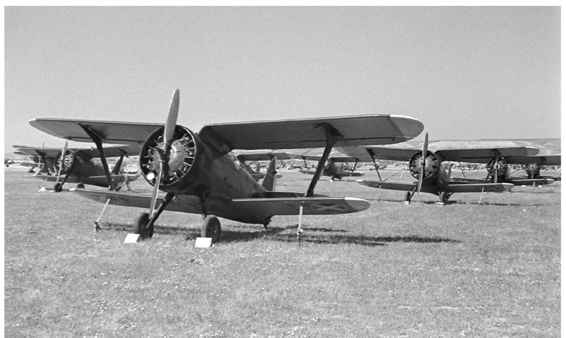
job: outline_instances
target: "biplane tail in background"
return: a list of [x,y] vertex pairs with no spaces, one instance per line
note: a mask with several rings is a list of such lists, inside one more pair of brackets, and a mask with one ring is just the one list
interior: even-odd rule
[[[217,216],[241,222],[267,225],[274,215],[299,214],[297,234],[301,233],[302,214],[339,214],[359,211],[369,208],[369,203],[365,200],[347,197],[319,197],[314,195],[314,190],[322,172],[323,166],[334,146],[356,146],[370,144],[389,144],[403,142],[419,135],[423,128],[419,121],[409,117],[389,115],[376,115],[217,124],[205,126],[197,133],[177,124],[179,104],[179,90],[174,95],[165,124],[52,119],[37,119],[30,121],[31,125],[49,134],[70,140],[84,142],[94,142],[100,150],[102,143],[141,144],[140,159],[140,169],[146,181],[153,186],[152,196],[142,196],[125,193],[84,191],[78,193],[84,196],[107,203],[136,207],[150,207],[136,221],[136,231],[144,237],[152,237],[153,225],[161,213],[166,209],[200,214],[204,216],[201,233],[215,241],[219,240],[221,229]],[[274,192],[261,185],[243,168],[235,164],[229,152],[233,150],[313,148],[324,147],[324,153],[305,193]],[[160,197],[159,190],[166,192],[164,196]]]

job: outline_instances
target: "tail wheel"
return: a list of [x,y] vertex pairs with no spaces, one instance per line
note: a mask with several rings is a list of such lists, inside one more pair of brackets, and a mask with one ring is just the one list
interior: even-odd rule
[[216,243],[220,240],[221,230],[221,226],[219,221],[217,217],[210,215],[206,216],[203,222],[201,230],[201,237],[208,237],[212,238],[212,243]]
[[153,235],[153,229],[154,231],[153,225],[152,223],[149,227],[148,225],[149,219],[149,214],[147,213],[142,213],[136,220],[134,229],[134,233],[138,234],[143,238],[151,238]]

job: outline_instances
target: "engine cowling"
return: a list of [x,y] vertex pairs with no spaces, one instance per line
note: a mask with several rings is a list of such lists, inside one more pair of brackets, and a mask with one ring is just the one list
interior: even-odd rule
[[[164,168],[160,185],[160,190],[171,192],[177,191],[189,185],[196,169],[200,147],[198,141],[197,136],[187,128],[177,125],[175,128],[174,136],[169,153],[169,159]],[[164,128],[162,127],[155,130],[148,138],[142,147],[139,158],[140,162],[140,168],[145,179],[150,185],[154,186],[158,173],[159,163],[163,157],[164,147],[163,132]]]
[[[426,155],[424,159],[425,163],[424,170],[423,180],[431,180],[437,178],[439,173],[441,161],[439,157],[431,151],[427,151]],[[422,166],[422,152],[416,152],[411,158],[409,162],[409,169],[411,174],[414,178],[419,179],[420,173]]]

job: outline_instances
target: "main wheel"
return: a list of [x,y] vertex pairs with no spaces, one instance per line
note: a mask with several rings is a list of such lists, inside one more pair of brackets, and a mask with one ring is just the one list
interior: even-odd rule
[[208,237],[212,238],[212,243],[217,243],[220,239],[221,232],[221,228],[220,223],[217,217],[211,215],[207,215],[209,216],[206,216],[203,222],[201,229],[201,237]]
[[440,200],[443,204],[447,204],[451,194],[448,192],[442,191],[444,192],[440,192],[439,196]]
[[61,192],[62,190],[62,184],[60,183],[56,183],[54,186],[54,191],[57,192]]
[[136,220],[135,226],[134,229],[134,233],[138,234],[143,238],[148,238],[152,237],[153,233],[153,225],[148,226],[149,217],[149,213],[142,213]]
[[407,191],[405,197],[405,202],[410,203],[411,197],[411,192]]

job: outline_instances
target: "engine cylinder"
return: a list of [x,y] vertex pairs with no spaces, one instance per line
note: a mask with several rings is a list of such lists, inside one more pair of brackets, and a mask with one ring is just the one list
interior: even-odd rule
[[[423,180],[430,180],[434,179],[438,176],[441,162],[437,155],[431,152],[432,151],[428,151],[424,159],[424,171]],[[409,162],[409,169],[411,174],[414,178],[419,179],[420,174],[422,167],[422,152],[416,152],[411,158]]]
[[[175,129],[173,140],[170,149],[167,163],[164,163],[162,177],[160,184],[160,189],[169,192],[175,192],[190,184],[191,178],[196,170],[199,151],[199,143],[196,135],[187,128],[177,125]],[[155,130],[148,138],[142,147],[139,158],[140,164],[140,168],[145,179],[151,186],[155,185],[156,180],[159,170],[160,162],[166,157],[164,153],[165,149],[163,137],[164,128],[162,127]]]

